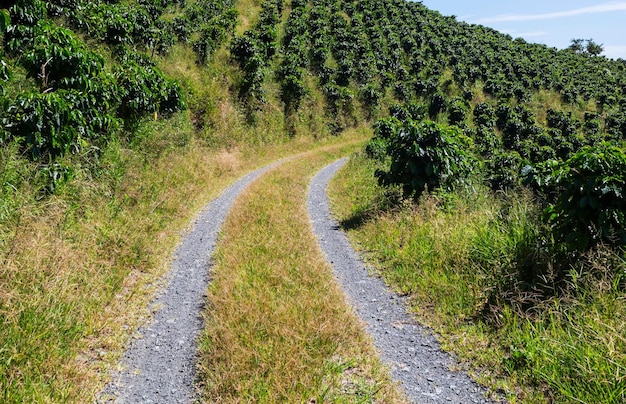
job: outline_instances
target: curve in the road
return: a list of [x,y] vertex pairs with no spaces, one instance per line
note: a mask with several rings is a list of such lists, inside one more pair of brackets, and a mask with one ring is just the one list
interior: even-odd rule
[[150,323],[139,329],[140,338],[135,339],[122,358],[122,366],[124,370],[111,376],[113,381],[99,394],[98,402],[114,401],[120,403],[188,403],[193,401],[196,396],[194,385],[196,374],[196,340],[202,328],[201,316],[209,280],[209,271],[211,256],[221,227],[232,204],[240,193],[252,182],[278,163],[274,163],[251,173],[241,179],[224,191],[220,197],[209,203],[196,219],[192,228],[184,237],[176,251],[169,277],[169,283],[153,303],[153,307],[157,309]]
[[408,397],[416,403],[485,403],[490,401],[485,398],[485,390],[474,382],[467,374],[449,370],[454,361],[452,357],[441,349],[437,341],[427,329],[419,324],[408,314],[403,299],[388,290],[380,278],[369,276],[365,265],[352,248],[337,222],[332,219],[327,199],[326,186],[346,160],[342,159],[328,166],[319,172],[311,182],[308,197],[308,208],[314,231],[324,252],[349,300],[359,316],[365,323],[384,362],[390,366],[393,378],[399,381]]

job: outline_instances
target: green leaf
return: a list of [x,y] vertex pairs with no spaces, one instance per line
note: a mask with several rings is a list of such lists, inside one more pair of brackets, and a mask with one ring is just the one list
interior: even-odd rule
[[0,10],[0,34],[4,34],[6,32],[7,28],[10,24],[10,15],[8,10],[4,9]]

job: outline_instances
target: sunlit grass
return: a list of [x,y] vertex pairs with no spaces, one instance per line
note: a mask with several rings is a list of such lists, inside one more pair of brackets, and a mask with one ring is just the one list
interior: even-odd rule
[[210,288],[206,313],[206,329],[201,339],[202,377],[207,401],[242,402],[402,402],[375,354],[362,326],[346,303],[312,233],[306,209],[306,195],[308,183],[313,175],[326,164],[356,148],[353,143],[350,147],[335,147],[306,154],[285,162],[250,187],[235,205],[225,225]]

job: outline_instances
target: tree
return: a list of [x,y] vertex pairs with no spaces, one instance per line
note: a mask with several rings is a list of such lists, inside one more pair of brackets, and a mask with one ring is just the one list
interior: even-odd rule
[[572,39],[571,44],[568,49],[578,54],[586,54],[594,56],[598,56],[604,51],[603,44],[598,44],[592,39]]
[[586,49],[586,53],[591,54],[589,55],[597,56],[601,54],[604,51],[603,44],[599,44],[593,41],[593,39],[589,39],[588,41],[587,39]]
[[571,50],[576,53],[582,53],[584,50],[583,42],[584,44],[584,39],[571,39],[571,45],[567,49]]

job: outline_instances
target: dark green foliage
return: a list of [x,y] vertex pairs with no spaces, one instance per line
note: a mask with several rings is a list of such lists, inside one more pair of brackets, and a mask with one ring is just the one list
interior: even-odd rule
[[338,114],[340,111],[345,110],[351,107],[351,103],[354,97],[354,95],[349,88],[332,83],[329,83],[322,88],[327,99],[329,104],[329,108],[332,114]]
[[[4,106],[0,110],[4,131],[1,135],[3,143],[16,142],[26,155],[42,163],[42,170],[58,166],[55,159],[67,153],[76,153],[88,147],[105,144],[119,127],[120,118],[126,120],[127,126],[147,113],[158,112],[167,114],[185,108],[181,88],[158,72],[149,58],[125,47],[119,47],[114,54],[122,64],[113,76],[105,66],[105,59],[93,51],[69,29],[60,26],[47,17],[66,14],[71,22],[86,27],[96,24],[101,28],[89,33],[108,43],[140,43],[162,50],[171,43],[149,42],[159,36],[152,36],[151,24],[170,2],[142,2],[146,9],[133,5],[128,5],[62,0],[47,3],[35,0],[29,2],[17,1],[11,9],[13,17],[5,35],[6,48],[14,55],[19,51],[17,61],[39,88],[37,92],[25,92],[3,102]],[[54,182],[61,181],[66,171],[54,168],[49,177]],[[89,18],[80,13],[90,11]],[[96,22],[106,18],[107,24]]]
[[255,29],[249,30],[242,35],[233,39],[230,49],[233,57],[242,71],[243,77],[239,86],[239,96],[249,107],[253,107],[255,103],[264,102],[264,94],[263,83],[265,79],[265,69],[275,55],[278,45],[277,40],[278,34],[277,27],[280,21],[280,14],[282,10],[282,1],[276,0],[268,0],[263,3],[259,22]]
[[498,152],[503,149],[502,140],[495,134],[494,129],[486,126],[479,126],[473,135],[474,142],[478,152],[482,157],[489,158],[493,154]]
[[621,110],[612,112],[607,115],[606,120],[606,131],[610,134],[618,138],[626,139],[626,108]]
[[439,92],[434,94],[430,98],[430,104],[428,112],[431,119],[434,119],[440,113],[444,112],[448,106],[448,102],[446,96]]
[[25,49],[21,61],[31,77],[36,78],[40,85],[42,91],[47,91],[64,88],[86,89],[92,77],[96,76],[104,67],[104,59],[93,52],[88,50],[85,44],[77,40],[71,31],[60,27],[49,21],[40,21],[35,27],[32,47]]
[[581,126],[579,122],[572,118],[572,113],[566,114],[562,111],[558,111],[551,109],[547,109],[547,126],[550,128],[554,128],[559,130],[563,136],[568,137],[572,136],[578,131]]
[[388,152],[387,149],[391,139],[394,135],[397,129],[402,123],[400,120],[392,115],[392,117],[378,120],[374,125],[374,136],[366,146],[366,152],[369,157],[381,161],[385,161]]
[[383,95],[381,91],[372,84],[368,84],[368,85],[361,87],[359,91],[359,97],[365,107],[369,109],[370,111],[379,106],[381,100]]
[[241,99],[254,99],[262,101],[264,96],[265,91],[262,87],[265,75],[264,69],[266,65],[258,39],[252,31],[246,31],[243,36],[235,37],[231,44],[231,54],[240,67],[243,73],[243,77],[239,89],[239,95]]
[[285,106],[285,114],[288,116],[297,111],[302,100],[308,91],[304,82],[305,69],[309,66],[308,53],[306,48],[307,40],[307,28],[305,24],[306,18],[306,2],[294,2],[292,4],[292,9],[285,30],[285,35],[283,39],[283,59],[277,73],[277,77],[281,83],[281,98]]
[[50,161],[59,156],[71,151],[79,151],[85,145],[87,140],[93,140],[113,129],[117,122],[106,110],[97,98],[75,90],[60,90],[54,92],[25,94],[18,97],[11,105],[2,121],[3,125],[8,131],[8,138],[1,140],[17,139],[26,153],[37,159]]
[[[5,93],[4,82],[10,80],[12,76],[11,71],[3,58],[4,55],[1,49],[0,52],[0,97],[4,97]],[[3,9],[4,10],[0,10],[0,36],[4,34],[6,30],[10,23],[10,17],[8,11]],[[0,104],[0,108],[3,108],[1,104],[4,104],[4,99]],[[0,133],[3,131],[0,129]]]
[[512,189],[521,185],[521,170],[525,162],[518,152],[514,151],[507,151],[495,152],[486,162],[487,173],[487,181],[492,189],[496,191]]
[[604,50],[602,44],[598,44],[592,39],[571,39],[571,45],[567,48],[575,53],[582,54],[586,54],[596,56],[601,54]]
[[10,16],[8,10],[4,9],[0,9],[0,34],[3,34],[2,35],[6,32],[7,28],[10,24]]
[[475,106],[473,111],[474,121],[477,126],[482,127],[493,128],[496,124],[496,114],[493,108],[489,104],[485,103],[480,103]]
[[146,37],[147,29],[151,24],[151,19],[148,13],[144,9],[118,4],[104,8],[103,22],[105,23],[102,38],[107,44],[130,44],[141,41],[149,38]]
[[45,2],[38,0],[29,1],[25,0],[19,0],[9,9],[11,23],[7,28],[4,38],[5,44],[5,49],[12,54],[17,54],[31,46],[35,37],[34,28],[37,24],[45,19],[47,14]]
[[452,125],[459,125],[465,123],[467,115],[469,111],[470,106],[464,99],[460,98],[455,98],[450,101],[448,108],[449,118],[449,123]]
[[620,245],[626,244],[626,155],[621,148],[605,143],[593,147],[589,146],[583,148],[566,161],[551,160],[525,170],[527,181],[545,196],[550,203],[544,212],[544,220],[552,226],[556,240],[564,243],[572,250],[585,250],[592,246],[601,242]]
[[386,153],[391,161],[387,171],[379,170],[376,175],[382,185],[389,185],[396,184],[401,186],[405,195],[419,198],[425,190],[450,189],[456,185],[467,181],[470,175],[475,172],[478,164],[472,153],[472,141],[456,127],[442,126],[430,121],[417,122],[410,120],[398,124],[388,120],[379,126],[378,137],[386,142]]
[[120,116],[130,122],[135,121],[143,115],[150,113],[159,112],[166,114],[170,114],[185,107],[181,89],[178,84],[164,77],[155,67],[143,66],[132,61],[129,61],[116,70],[115,76],[119,87],[121,103],[119,109]]
[[584,124],[583,128],[586,135],[590,136],[594,136],[600,134],[601,126],[600,116],[596,113],[586,112],[584,116]]
[[233,32],[237,21],[238,13],[235,9],[230,9],[218,16],[213,18],[202,25],[199,31],[199,38],[193,43],[193,47],[198,57],[198,64],[205,64],[210,56],[215,52],[223,41]]

